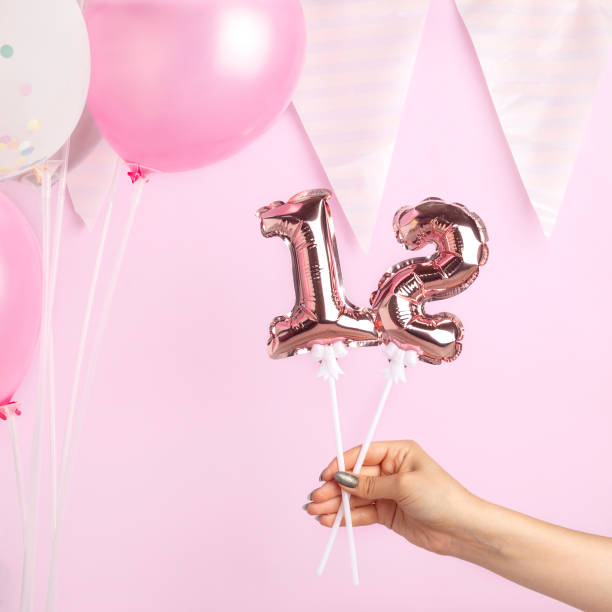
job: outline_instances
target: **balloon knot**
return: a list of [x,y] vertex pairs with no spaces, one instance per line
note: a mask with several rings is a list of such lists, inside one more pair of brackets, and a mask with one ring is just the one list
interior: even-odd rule
[[320,363],[320,368],[317,375],[327,381],[331,379],[337,380],[340,374],[344,374],[336,360],[340,357],[344,357],[347,353],[346,347],[342,341],[329,345],[316,344],[312,346],[311,355],[313,361]]
[[128,175],[130,177],[132,184],[136,183],[138,180],[142,180],[148,183],[149,178],[153,171],[137,164],[128,164],[129,168]]
[[6,421],[9,416],[18,416],[22,414],[20,407],[20,402],[10,402],[6,404],[1,406],[0,407],[0,419]]
[[405,367],[414,367],[418,361],[418,356],[416,351],[412,350],[402,350],[391,341],[383,347],[383,351],[388,361],[388,364],[384,371],[386,377],[395,383],[402,382],[406,382],[405,371]]

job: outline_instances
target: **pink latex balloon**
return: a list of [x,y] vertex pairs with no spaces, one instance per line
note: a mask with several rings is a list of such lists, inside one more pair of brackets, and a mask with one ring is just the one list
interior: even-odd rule
[[265,130],[288,105],[302,65],[305,45],[305,24],[299,0],[89,0],[85,14],[92,52],[92,73],[88,104],[101,133],[124,160],[155,170],[170,172],[194,169],[219,160],[239,150]]
[[42,269],[40,251],[37,239],[30,225],[17,208],[5,195],[0,194],[0,347],[0,406],[7,404],[21,383],[29,367],[37,342],[41,319]]

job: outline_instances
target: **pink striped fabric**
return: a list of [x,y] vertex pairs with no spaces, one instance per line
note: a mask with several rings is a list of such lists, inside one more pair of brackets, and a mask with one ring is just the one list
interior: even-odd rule
[[[456,0],[476,47],[498,115],[525,186],[547,235],[552,231],[571,174],[612,37],[612,0]],[[303,0],[309,39],[305,69],[295,97],[295,105],[339,199],[363,247],[368,248],[381,199],[428,2],[424,0]]]
[[294,102],[307,132],[347,217],[364,249],[368,248],[382,195],[405,101],[414,57],[416,53],[428,2],[424,0],[302,0],[308,28],[308,44],[305,64]]
[[547,235],[551,233],[568,184],[612,38],[611,1],[582,0],[456,0],[472,38],[503,128],[524,184]]

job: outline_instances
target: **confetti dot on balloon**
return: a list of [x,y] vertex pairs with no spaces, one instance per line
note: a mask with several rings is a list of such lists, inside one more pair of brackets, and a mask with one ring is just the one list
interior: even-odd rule
[[14,52],[14,50],[12,46],[8,44],[5,44],[0,47],[0,55],[3,57],[7,59],[12,57]]
[[15,159],[15,165],[19,167],[27,163],[27,159],[21,156],[20,156]]
[[32,132],[37,131],[41,128],[41,122],[37,119],[32,119],[28,121],[27,126],[27,130]]
[[27,156],[34,152],[34,147],[29,147],[25,149],[21,151],[21,152],[23,156]]
[[7,135],[2,135],[4,136],[0,136],[0,142],[8,144],[11,140],[11,138]]
[[19,146],[19,151],[23,152],[22,151],[31,147],[31,142],[26,140],[27,141],[22,141]]
[[7,146],[6,143],[2,142],[0,142],[0,151],[4,150],[6,147]]
[[20,86],[20,92],[22,96],[28,96],[30,95],[32,91],[32,87],[30,83],[25,83]]
[[8,144],[8,148],[12,150],[17,149],[19,144],[19,141],[15,140],[16,141],[12,141]]

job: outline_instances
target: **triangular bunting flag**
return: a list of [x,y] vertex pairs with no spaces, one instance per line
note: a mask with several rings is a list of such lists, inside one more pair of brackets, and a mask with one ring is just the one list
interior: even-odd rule
[[545,233],[550,237],[564,197],[611,41],[610,7],[597,0],[455,0],[475,45],[496,110],[527,192],[540,218]]
[[338,199],[362,247],[367,250],[371,240],[403,111],[414,61],[428,4],[427,0],[302,0],[308,30],[308,43],[304,69],[293,100],[306,131],[320,159]]
[[71,142],[67,185],[74,210],[81,218],[89,229],[93,228],[102,208],[108,199],[112,188],[117,162],[117,156],[106,141],[102,137],[87,108],[86,108],[71,138]]

